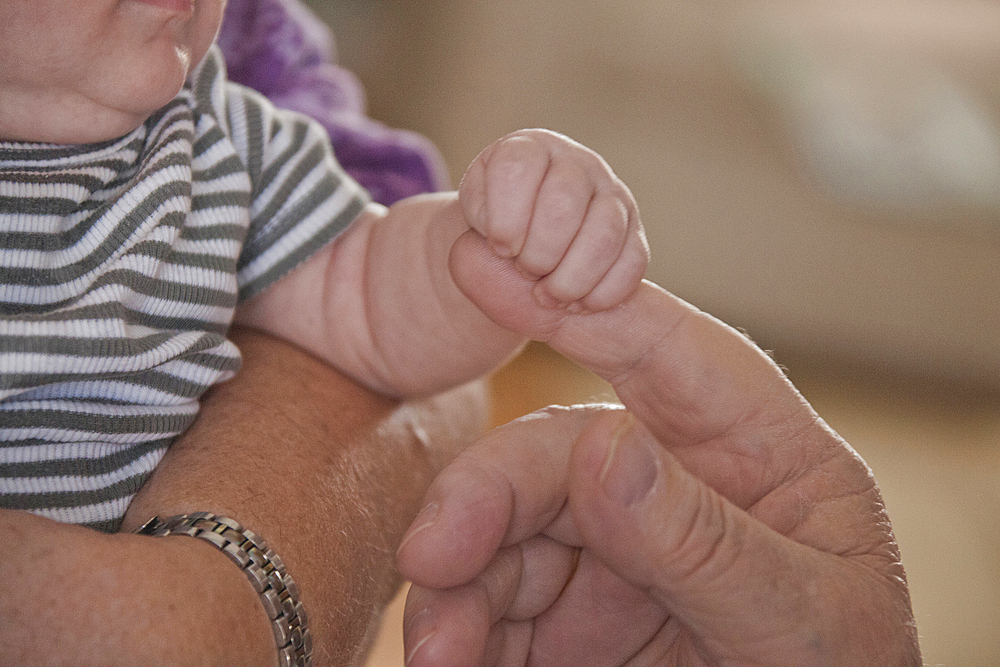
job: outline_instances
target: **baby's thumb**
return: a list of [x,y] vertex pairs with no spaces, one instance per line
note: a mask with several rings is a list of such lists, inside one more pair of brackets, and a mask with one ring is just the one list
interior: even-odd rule
[[628,414],[612,413],[598,417],[577,440],[571,463],[569,503],[585,546],[617,575],[646,592],[698,639],[698,643],[714,656],[737,658],[744,655],[742,648],[760,647],[793,628],[797,623],[794,598],[811,556],[808,549],[775,533],[718,494],[684,468],[672,454],[656,442],[647,429]]

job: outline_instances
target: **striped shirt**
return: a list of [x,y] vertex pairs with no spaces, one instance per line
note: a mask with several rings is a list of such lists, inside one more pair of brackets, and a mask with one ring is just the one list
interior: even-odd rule
[[23,509],[58,520],[114,531],[135,493],[161,459],[169,443],[193,422],[201,395],[211,384],[230,378],[239,367],[239,352],[225,336],[238,303],[260,293],[342,231],[361,211],[367,196],[335,163],[325,131],[302,116],[274,109],[262,96],[226,81],[221,55],[214,47],[175,100],[126,137],[96,145],[76,146],[0,143],[0,507]]

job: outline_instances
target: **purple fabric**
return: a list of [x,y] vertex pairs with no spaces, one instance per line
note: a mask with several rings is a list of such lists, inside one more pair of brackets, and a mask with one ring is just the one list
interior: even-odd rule
[[297,111],[313,117],[328,130],[338,162],[371,194],[373,200],[386,205],[409,196],[448,188],[448,177],[439,152],[428,140],[416,133],[389,128],[366,117],[364,92],[358,80],[349,72],[335,65],[333,38],[328,28],[300,0],[229,0],[218,42],[225,56],[230,80],[249,86],[267,96],[276,106]]

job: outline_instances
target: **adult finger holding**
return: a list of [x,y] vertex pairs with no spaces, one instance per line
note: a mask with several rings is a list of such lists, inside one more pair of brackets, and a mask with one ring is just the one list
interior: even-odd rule
[[[435,664],[864,664],[919,665],[919,653],[903,570],[878,491],[864,462],[814,413],[769,357],[738,332],[647,282],[627,302],[609,312],[568,315],[545,324],[552,346],[611,381],[634,418],[606,408],[572,409],[526,420],[493,433],[463,454],[431,487],[428,515],[412,527],[398,555],[403,574],[416,581],[421,603],[407,610],[413,616],[435,608],[435,600],[482,595],[481,612],[463,611],[464,622],[474,619],[482,640],[464,655],[433,652],[456,627],[447,617],[406,632],[412,665]],[[576,568],[568,577],[551,555],[531,565],[522,557],[499,586],[492,574],[501,551],[539,536],[580,550]],[[511,610],[526,591],[539,591],[530,620]],[[510,307],[531,295],[513,290]],[[518,621],[517,632],[508,632],[509,621]],[[423,661],[429,654],[445,661]]]

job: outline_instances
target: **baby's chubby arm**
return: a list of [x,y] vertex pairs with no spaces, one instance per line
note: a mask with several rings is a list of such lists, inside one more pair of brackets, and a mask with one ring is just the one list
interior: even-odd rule
[[596,153],[560,135],[542,130],[521,130],[493,143],[472,162],[457,192],[412,197],[387,208],[373,205],[336,241],[238,312],[237,321],[270,331],[313,352],[377,390],[393,395],[423,395],[465,382],[499,366],[528,339],[547,340],[558,333],[566,315],[610,310],[637,289],[648,262],[648,251],[633,196]]
[[376,390],[391,396],[417,396],[430,394],[478,376],[518,349],[524,337],[500,329],[461,293],[447,271],[448,256],[455,239],[468,228],[455,192],[418,196],[401,200],[388,209],[373,203],[335,241],[269,289],[237,310],[237,322],[271,332],[321,357],[349,375]]

